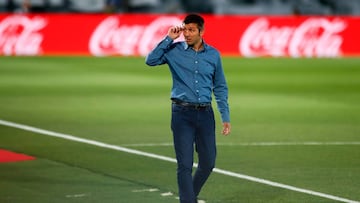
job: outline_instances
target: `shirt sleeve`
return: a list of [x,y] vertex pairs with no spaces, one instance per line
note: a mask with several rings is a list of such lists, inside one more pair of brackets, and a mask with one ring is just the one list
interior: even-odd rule
[[159,65],[167,63],[166,62],[165,54],[168,49],[173,42],[173,39],[168,36],[166,36],[150,53],[146,56],[145,63],[150,66],[154,66]]
[[228,100],[228,88],[223,69],[220,56],[218,56],[217,64],[215,72],[214,81],[214,94],[217,104],[218,109],[221,115],[222,122],[230,122],[230,116]]

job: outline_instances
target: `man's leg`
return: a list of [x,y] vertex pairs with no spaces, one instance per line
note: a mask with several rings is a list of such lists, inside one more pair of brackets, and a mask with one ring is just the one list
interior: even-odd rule
[[179,191],[180,203],[192,203],[196,202],[193,188],[192,177],[192,172],[194,147],[195,131],[193,119],[197,116],[194,116],[194,111],[190,111],[190,110],[180,106],[173,104],[172,111],[172,115],[171,126],[173,133],[174,144],[177,162],[177,178]]
[[215,132],[215,123],[213,111],[211,108],[205,111],[199,111],[198,123],[198,127],[196,133],[195,141],[196,145],[196,150],[198,154],[199,164],[198,162],[198,167],[193,178],[193,182],[194,192],[196,197],[198,196],[202,188],[212,171],[215,166],[216,153]]

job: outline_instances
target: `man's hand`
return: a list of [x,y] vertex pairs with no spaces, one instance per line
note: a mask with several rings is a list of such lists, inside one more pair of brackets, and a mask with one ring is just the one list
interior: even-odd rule
[[181,34],[183,30],[183,27],[181,26],[173,26],[175,27],[171,27],[168,32],[168,36],[174,40],[178,38]]
[[231,131],[231,126],[229,122],[225,122],[224,121],[223,126],[222,134],[225,136],[229,135]]

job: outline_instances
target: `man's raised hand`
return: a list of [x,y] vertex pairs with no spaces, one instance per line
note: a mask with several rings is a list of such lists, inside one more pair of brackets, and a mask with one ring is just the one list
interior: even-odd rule
[[181,34],[183,30],[183,27],[181,26],[174,26],[170,28],[168,32],[168,36],[174,40],[178,38]]

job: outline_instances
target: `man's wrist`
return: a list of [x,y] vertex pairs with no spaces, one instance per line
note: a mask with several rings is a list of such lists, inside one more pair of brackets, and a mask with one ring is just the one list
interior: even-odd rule
[[174,39],[176,38],[174,38],[169,35],[167,35],[166,38],[172,41],[176,40]]

